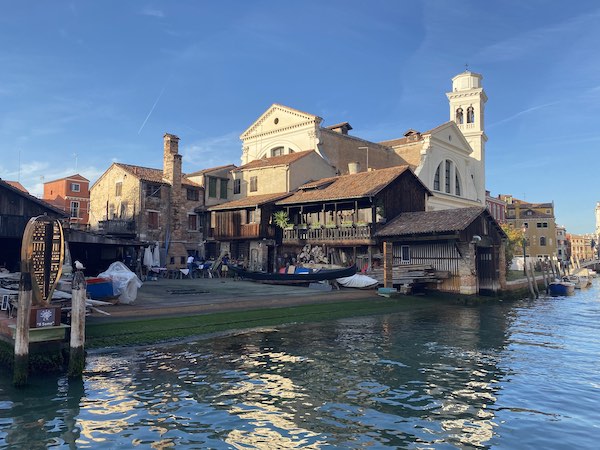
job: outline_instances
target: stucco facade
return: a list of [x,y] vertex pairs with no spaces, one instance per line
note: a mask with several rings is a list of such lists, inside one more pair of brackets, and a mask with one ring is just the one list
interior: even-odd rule
[[69,223],[71,227],[81,229],[86,228],[89,222],[89,205],[90,199],[89,184],[89,180],[78,174],[44,183],[44,188],[43,199],[58,208],[69,214]]

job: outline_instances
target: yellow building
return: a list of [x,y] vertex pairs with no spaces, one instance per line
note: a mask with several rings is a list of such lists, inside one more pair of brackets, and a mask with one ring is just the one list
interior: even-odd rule
[[[530,203],[515,198],[510,195],[502,195],[501,199],[507,203],[506,217],[506,221],[517,229],[524,229],[526,238],[526,256],[540,259],[557,256],[557,233],[554,212],[554,203]],[[515,248],[515,256],[523,255],[522,248]]]

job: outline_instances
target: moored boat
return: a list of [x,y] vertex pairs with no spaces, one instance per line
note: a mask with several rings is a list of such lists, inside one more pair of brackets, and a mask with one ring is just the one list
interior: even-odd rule
[[241,278],[257,281],[262,281],[282,283],[289,282],[309,282],[331,280],[338,278],[350,277],[358,271],[355,265],[348,267],[329,269],[322,268],[318,269],[298,269],[291,273],[273,273],[253,271],[248,271],[240,267],[233,265],[228,265],[229,269]]
[[565,296],[574,295],[575,289],[575,284],[571,282],[563,280],[557,280],[548,284],[548,292],[553,296]]
[[591,279],[589,276],[581,274],[576,274],[574,275],[570,275],[567,277],[565,277],[567,280],[575,285],[575,289],[580,289],[585,288],[591,285]]

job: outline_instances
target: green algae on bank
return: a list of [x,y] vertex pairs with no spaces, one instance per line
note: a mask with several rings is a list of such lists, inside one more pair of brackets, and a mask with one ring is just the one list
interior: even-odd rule
[[266,326],[273,326],[293,323],[314,322],[339,319],[357,316],[387,314],[429,305],[440,300],[423,297],[406,296],[395,299],[375,299],[284,307],[192,315],[181,317],[164,317],[148,319],[115,321],[89,324],[86,327],[86,349],[109,347],[144,345],[217,332]]

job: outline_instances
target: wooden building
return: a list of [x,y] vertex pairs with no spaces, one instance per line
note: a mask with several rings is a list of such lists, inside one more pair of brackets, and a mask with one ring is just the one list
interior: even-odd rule
[[393,266],[412,265],[428,265],[439,271],[448,271],[450,276],[438,285],[437,289],[447,292],[463,294],[485,294],[494,293],[505,287],[505,265],[504,242],[506,235],[496,221],[485,207],[473,207],[449,210],[403,213],[376,232],[375,236],[383,242],[392,242]]
[[65,212],[38,198],[33,196],[9,183],[0,179],[0,267],[4,267],[11,271],[19,271],[21,244],[24,230],[27,223],[31,218],[41,215],[46,215],[55,219],[66,219],[68,216]]
[[297,254],[307,246],[321,246],[330,263],[345,264],[355,262],[361,267],[365,265],[370,266],[373,252],[378,252],[375,234],[387,222],[403,212],[414,211],[425,211],[427,198],[432,194],[407,166],[398,166],[390,168],[356,173],[323,179],[302,185],[296,193],[277,202],[277,206],[287,212],[291,225],[283,230],[281,253]]

